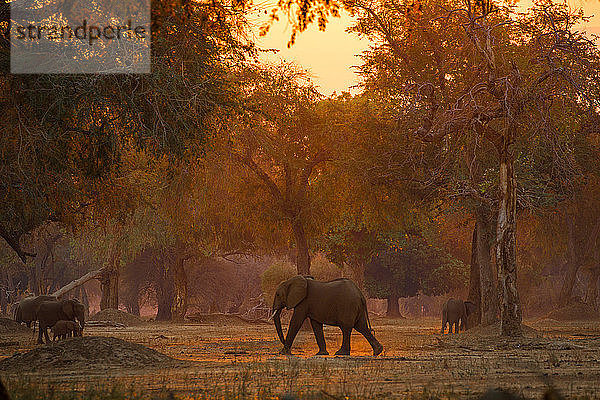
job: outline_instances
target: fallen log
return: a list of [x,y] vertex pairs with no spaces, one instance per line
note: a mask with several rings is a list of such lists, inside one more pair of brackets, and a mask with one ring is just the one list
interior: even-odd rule
[[95,321],[89,320],[91,321],[86,321],[85,326],[88,327],[118,327],[122,328],[126,327],[126,325],[122,323],[111,321],[101,321],[103,320],[97,321],[93,320]]
[[94,271],[89,272],[81,277],[73,281],[59,289],[50,295],[54,296],[59,297],[72,290],[84,284],[90,280],[95,278],[99,275],[103,273],[108,267],[104,267]]

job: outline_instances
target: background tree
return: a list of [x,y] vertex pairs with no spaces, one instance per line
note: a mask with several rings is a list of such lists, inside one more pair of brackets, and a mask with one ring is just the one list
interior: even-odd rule
[[310,240],[313,216],[319,215],[313,202],[312,184],[323,164],[333,157],[337,137],[330,127],[321,122],[321,117],[315,109],[315,104],[320,96],[304,72],[292,64],[280,64],[268,68],[246,71],[243,92],[248,93],[244,103],[245,113],[232,122],[229,151],[236,161],[252,174],[253,180],[247,183],[261,189],[255,192],[257,196],[267,196],[268,202],[263,203],[269,210],[257,209],[255,213],[270,214],[276,224],[286,221],[291,229],[295,247],[295,257],[298,274],[310,274]]
[[[577,109],[585,116],[597,99],[597,89],[594,84],[584,90],[582,84],[598,73],[596,47],[584,36],[571,30],[579,18],[560,5],[544,4],[534,7],[526,16],[515,18],[509,11],[489,2],[475,4],[467,1],[460,3],[423,3],[414,8],[408,5],[399,8],[387,3],[352,3],[360,18],[355,30],[382,44],[366,55],[374,78],[393,60],[402,67],[393,82],[400,85],[396,102],[399,112],[421,112],[421,121],[414,129],[415,136],[421,140],[432,142],[444,150],[450,138],[464,138],[468,131],[473,133],[471,137],[495,150],[497,156],[498,208],[496,230],[496,259],[501,297],[502,334],[519,335],[521,316],[516,279],[516,225],[517,195],[515,177],[515,143],[524,136],[527,126],[536,118],[550,135],[556,126],[548,114],[555,102],[562,100],[562,106]],[[584,98],[586,104],[574,103],[575,98]],[[402,104],[414,104],[411,109],[402,108]],[[395,18],[399,23],[389,24],[390,18]],[[480,192],[470,190],[475,196]]]
[[400,297],[407,297],[414,296],[419,292],[429,295],[441,294],[464,285],[467,279],[465,266],[459,261],[449,256],[444,252],[428,243],[423,237],[404,235],[396,237],[391,237],[383,242],[388,244],[382,249],[367,267],[366,274],[366,286],[370,296],[387,299],[387,316],[394,317],[400,316],[398,301]]

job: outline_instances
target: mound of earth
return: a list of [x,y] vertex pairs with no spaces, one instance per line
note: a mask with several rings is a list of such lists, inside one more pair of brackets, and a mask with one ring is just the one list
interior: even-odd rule
[[0,334],[24,333],[31,333],[31,329],[27,328],[26,326],[16,322],[14,320],[6,318],[0,318]]
[[154,350],[141,345],[110,337],[75,337],[37,347],[25,353],[19,353],[0,361],[0,371],[13,372],[31,372],[54,369],[85,370],[93,370],[105,368],[128,368],[132,369],[173,367],[174,366],[183,365],[183,361],[176,360]]
[[268,323],[270,322],[261,319],[255,320],[250,320],[235,314],[223,314],[219,313],[209,314],[203,314],[197,313],[186,316],[187,319],[191,321],[206,324],[229,325],[251,324],[262,323]]
[[584,347],[576,341],[570,340],[559,340],[552,338],[547,338],[534,329],[526,325],[522,325],[523,336],[511,337],[500,336],[500,322],[485,327],[479,326],[458,334],[448,334],[437,337],[437,346],[446,349],[451,349],[457,351],[480,351],[513,350],[517,349],[524,350],[562,350],[583,349]]
[[600,316],[596,310],[592,307],[584,303],[575,302],[566,306],[550,312],[544,318],[560,321],[594,320],[600,319]]
[[135,315],[116,309],[104,309],[93,315],[88,319],[91,321],[99,321],[111,323],[115,323],[122,324],[126,326],[138,325],[144,322],[141,318]]
[[[468,330],[461,334],[472,336],[500,336],[501,332],[500,322],[499,321],[495,323],[487,326],[483,326],[479,325]],[[525,337],[537,336],[538,332],[537,330],[524,324],[521,325],[522,332]]]

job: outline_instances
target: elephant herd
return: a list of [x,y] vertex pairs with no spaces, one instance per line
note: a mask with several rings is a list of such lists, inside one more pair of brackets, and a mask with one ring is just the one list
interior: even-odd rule
[[[342,345],[335,355],[350,355],[350,341],[352,328],[362,334],[372,347],[373,355],[377,356],[383,351],[383,347],[373,334],[369,319],[365,298],[359,288],[349,279],[341,278],[326,282],[316,280],[312,277],[297,275],[281,283],[276,290],[272,308],[272,316],[279,339],[284,346],[280,354],[290,354],[294,339],[305,320],[309,319],[319,350],[317,355],[328,355],[323,330],[323,325],[330,325],[339,327],[342,332]],[[449,324],[449,334],[467,329],[467,317],[476,310],[476,305],[468,301],[449,299],[443,307],[441,333],[445,333],[445,327]],[[280,315],[283,308],[294,309],[285,338],[283,334]]]
[[[15,306],[14,313],[14,320],[19,323],[25,322],[28,327],[37,320],[39,324],[38,344],[43,344],[43,336],[48,344],[50,341],[47,329],[51,328],[53,332],[53,340],[70,336],[81,336],[85,323],[85,307],[77,300],[59,300],[53,296],[42,295],[24,298]],[[75,321],[79,322],[78,326]]]
[[[272,316],[277,334],[283,346],[280,354],[291,354],[291,347],[298,332],[305,320],[309,319],[319,350],[318,355],[328,355],[322,325],[338,326],[342,332],[342,345],[335,355],[349,355],[351,333],[353,329],[362,334],[371,346],[375,357],[383,351],[383,345],[374,337],[370,322],[365,298],[359,288],[349,279],[341,278],[326,282],[316,280],[312,277],[297,275],[281,283],[275,291],[272,309]],[[43,343],[42,334],[49,343],[48,328],[53,328],[54,340],[68,336],[80,336],[85,324],[83,304],[76,300],[60,300],[52,296],[37,296],[23,299],[17,305],[14,312],[15,322],[25,322],[29,327],[33,321],[39,321],[38,343]],[[467,301],[449,299],[443,307],[441,333],[445,333],[445,327],[449,324],[449,334],[467,329],[467,317],[476,310],[476,305]],[[280,316],[283,309],[293,310],[286,337],[284,337]]]

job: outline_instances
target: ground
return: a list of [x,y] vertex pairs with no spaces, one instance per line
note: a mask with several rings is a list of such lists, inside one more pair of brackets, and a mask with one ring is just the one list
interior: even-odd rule
[[[376,336],[385,348],[383,355],[373,358],[369,344],[359,334],[353,333],[351,357],[314,357],[317,347],[311,331],[300,331],[292,349],[293,357],[279,356],[281,345],[271,324],[223,317],[203,322],[174,324],[151,322],[134,326],[87,326],[83,338],[70,339],[93,341],[89,336],[102,336],[118,338],[148,347],[182,362],[166,362],[162,365],[146,365],[146,356],[123,365],[114,357],[79,357],[77,362],[51,362],[40,356],[19,356],[23,361],[0,361],[0,376],[11,386],[29,382],[71,390],[95,383],[102,385],[116,382],[149,390],[168,388],[178,393],[207,398],[273,398],[286,392],[312,398],[422,398],[415,395],[433,394],[442,398],[473,397],[492,387],[510,388],[529,398],[538,398],[549,385],[556,387],[565,395],[572,398],[600,398],[600,321],[560,322],[548,319],[525,322],[536,331],[527,329],[527,337],[513,340],[494,335],[493,329],[478,329],[470,333],[440,336],[438,319],[396,319],[374,318],[372,322]],[[22,333],[0,335],[0,357],[4,358],[36,348],[34,335]],[[325,334],[329,352],[333,354],[341,345],[341,334],[338,328],[326,327]],[[61,351],[53,350],[54,355],[70,351],[81,353],[80,347],[63,342]],[[139,354],[132,350],[132,359]]]

